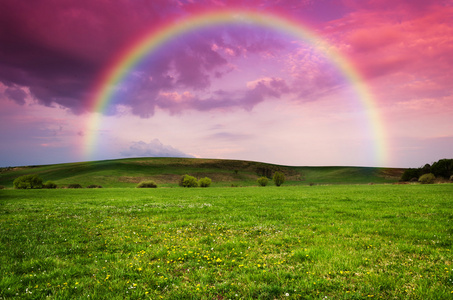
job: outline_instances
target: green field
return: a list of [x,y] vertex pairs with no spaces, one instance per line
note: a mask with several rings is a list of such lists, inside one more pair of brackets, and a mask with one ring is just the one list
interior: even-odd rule
[[211,177],[214,186],[250,186],[257,185],[256,181],[261,171],[267,170],[273,173],[279,171],[285,173],[287,181],[285,185],[334,184],[351,184],[390,183],[397,182],[405,169],[391,168],[353,167],[301,167],[285,166],[248,161],[211,159],[167,158],[133,158],[125,159],[75,163],[7,168],[0,168],[0,185],[12,189],[14,179],[20,176],[30,174],[37,174],[45,181],[53,181],[60,187],[76,183],[80,184],[84,187],[92,184],[107,187],[134,187],[143,180],[154,180],[161,187],[176,187],[181,175],[188,174],[199,178],[206,177]]
[[453,184],[431,185],[358,185],[213,188],[202,189],[167,188],[149,189],[114,188],[110,189],[0,190],[0,299],[68,299],[72,298],[99,299],[368,299],[451,299],[453,295],[453,223]]

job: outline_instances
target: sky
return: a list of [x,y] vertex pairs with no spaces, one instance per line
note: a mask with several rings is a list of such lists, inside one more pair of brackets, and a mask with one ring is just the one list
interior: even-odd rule
[[[0,20],[0,167],[49,164],[135,157],[184,157],[238,159],[297,166],[358,166],[415,168],[445,158],[453,158],[453,0],[387,0],[242,0],[122,0],[118,1],[66,0],[59,1],[47,0],[23,1],[1,0]],[[296,23],[317,38],[308,41],[278,28],[260,26],[251,22],[209,25],[175,36],[144,56],[114,87],[107,108],[96,112],[92,104],[101,78],[122,54],[147,33],[170,24],[176,24],[200,13],[226,9],[276,15]],[[359,83],[350,80],[328,53],[337,53],[360,77]],[[357,88],[358,84],[366,89],[369,98],[364,100]],[[326,51],[319,47],[319,42],[329,47]]]

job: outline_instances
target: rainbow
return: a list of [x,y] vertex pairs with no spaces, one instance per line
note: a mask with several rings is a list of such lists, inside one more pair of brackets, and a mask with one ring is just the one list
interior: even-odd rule
[[309,44],[325,55],[351,85],[357,94],[363,109],[369,121],[370,133],[374,143],[375,159],[377,164],[382,165],[387,160],[384,125],[377,110],[374,99],[364,82],[364,78],[351,61],[339,52],[314,31],[298,21],[284,15],[266,12],[240,9],[221,9],[223,10],[204,11],[196,13],[176,21],[168,22],[152,29],[137,39],[121,51],[101,75],[94,86],[93,96],[88,102],[89,111],[94,112],[86,131],[84,146],[84,154],[86,158],[90,158],[97,145],[97,129],[102,119],[103,113],[107,108],[115,91],[115,87],[122,82],[130,71],[134,69],[144,58],[152,54],[172,39],[210,26],[234,24],[246,24],[281,32],[299,39]]

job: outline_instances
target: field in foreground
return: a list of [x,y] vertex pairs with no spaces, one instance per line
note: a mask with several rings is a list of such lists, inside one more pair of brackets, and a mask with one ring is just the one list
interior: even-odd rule
[[393,185],[270,187],[186,189],[13,190],[0,190],[0,295],[2,299],[19,298],[84,299],[296,299],[367,299],[372,298],[395,299],[450,299],[453,295],[453,225],[453,184],[434,185]]

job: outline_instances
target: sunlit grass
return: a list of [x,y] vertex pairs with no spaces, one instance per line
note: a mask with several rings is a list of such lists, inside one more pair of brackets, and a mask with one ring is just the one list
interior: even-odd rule
[[402,299],[446,299],[453,296],[452,256],[453,184],[427,186],[415,185],[336,186],[243,188],[167,189],[19,190],[0,190],[0,297],[5,298],[46,298],[61,299],[75,298],[226,299],[321,299],[325,297],[339,299],[397,298]]

